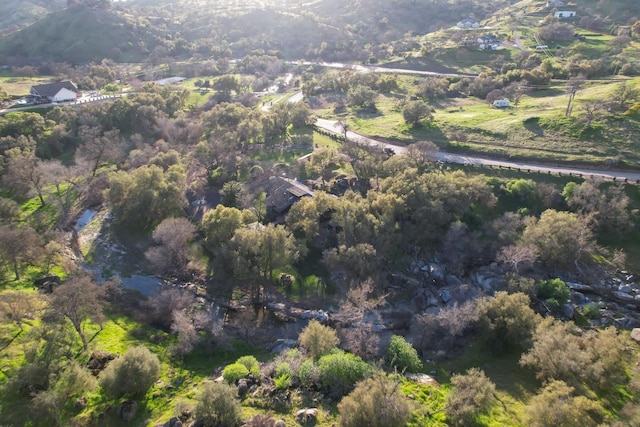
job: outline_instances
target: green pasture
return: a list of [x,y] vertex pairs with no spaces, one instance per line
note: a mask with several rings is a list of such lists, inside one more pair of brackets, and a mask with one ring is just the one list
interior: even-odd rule
[[[159,357],[162,365],[160,380],[138,403],[138,413],[132,425],[157,425],[176,415],[176,405],[180,402],[193,400],[196,392],[195,385],[207,379],[214,379],[216,369],[234,361],[241,356],[251,354],[262,359],[262,351],[242,342],[233,340],[224,346],[217,346],[216,351],[198,349],[184,359],[176,359],[171,355],[170,348],[176,341],[175,337],[163,331],[144,326],[128,317],[114,312],[109,312],[101,329],[98,325],[90,323],[86,324],[90,351],[103,350],[116,354],[123,354],[129,346],[144,345]],[[39,324],[39,320],[26,320],[24,324],[24,331],[20,332],[16,325],[4,322],[0,326],[0,356],[3,361],[0,371],[0,385],[5,383],[13,370],[24,363],[24,347],[29,341],[29,331]],[[85,410],[72,409],[64,411],[63,426],[69,420],[65,417],[73,416],[87,425],[98,419],[99,414],[104,412],[108,415],[100,420],[100,425],[109,426],[119,426],[123,422],[109,410],[119,403],[96,392],[87,396],[89,404]],[[22,396],[0,395],[0,417],[14,425],[25,425],[24,412],[13,410],[28,403]],[[212,337],[202,336],[205,342],[214,342]],[[85,364],[87,355],[81,355],[79,362]],[[78,337],[77,342],[78,353],[82,348]]]
[[[622,167],[640,167],[640,141],[629,136],[640,133],[640,122],[636,119],[603,111],[601,116],[588,128],[581,120],[583,105],[589,101],[610,99],[619,82],[591,82],[576,95],[571,116],[565,118],[565,111],[569,100],[564,82],[554,82],[549,88],[523,96],[518,105],[503,109],[494,108],[488,102],[472,98],[445,99],[432,103],[434,122],[413,128],[406,125],[401,114],[401,95],[380,95],[376,100],[377,112],[350,109],[338,116],[328,107],[316,113],[326,118],[339,118],[348,122],[351,130],[372,137],[403,143],[410,143],[422,140],[431,140],[445,150],[470,152],[495,156],[536,160],[548,162],[562,162],[586,164],[601,167],[612,163]],[[638,85],[640,79],[636,78],[627,82],[632,85]]]
[[8,72],[4,72],[3,74],[0,74],[0,87],[11,97],[19,97],[28,95],[30,92],[31,86],[53,82],[54,78],[49,76],[27,77],[19,77],[12,75]]

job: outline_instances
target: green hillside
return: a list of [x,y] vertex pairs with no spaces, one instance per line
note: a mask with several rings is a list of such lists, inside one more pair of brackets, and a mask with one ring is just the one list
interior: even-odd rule
[[[316,57],[328,60],[366,60],[372,56],[382,58],[399,47],[393,45],[404,39],[406,34],[424,34],[451,25],[472,14],[483,20],[510,3],[505,0],[485,4],[471,1],[416,1],[398,2],[392,6],[382,1],[358,1],[347,4],[333,0],[321,0],[307,3],[293,2],[217,2],[213,4],[202,1],[153,2],[132,0],[105,10],[96,10],[87,7],[73,8],[54,14],[0,41],[0,54],[9,57],[18,57],[33,64],[45,60],[77,63],[109,58],[118,62],[144,59],[157,55],[181,59],[197,54],[207,57],[221,46],[228,46],[234,57],[256,52],[278,52],[289,59]],[[154,53],[156,46],[162,47]]]
[[156,46],[162,43],[163,37],[154,25],[145,20],[136,19],[124,13],[112,10],[95,10],[88,8],[74,8],[53,13],[25,29],[0,40],[0,56],[9,58],[16,57],[24,59],[29,58],[30,62],[43,61],[81,63],[109,58],[118,61],[133,61],[142,60]]
[[40,19],[50,12],[61,9],[66,6],[66,0],[3,0],[0,4],[0,37],[13,32],[19,29]]

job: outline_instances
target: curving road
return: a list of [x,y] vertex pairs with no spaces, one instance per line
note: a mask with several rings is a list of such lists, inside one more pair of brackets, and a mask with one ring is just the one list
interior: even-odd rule
[[356,64],[337,63],[305,61],[286,61],[290,64],[295,65],[314,65],[332,68],[349,69],[365,73],[373,72],[384,73],[410,74],[417,75],[443,77],[463,77],[474,78],[478,75],[459,73],[441,73],[437,72],[416,70],[397,68],[391,68],[375,66],[368,66]]
[[[517,169],[528,172],[532,172],[556,174],[580,176],[586,178],[599,178],[607,180],[622,181],[626,181],[640,183],[640,173],[635,172],[619,171],[573,167],[567,166],[554,166],[531,162],[502,160],[498,159],[491,159],[477,156],[460,154],[449,153],[441,151],[437,153],[437,160],[446,163],[462,164],[468,166],[481,166]],[[346,137],[350,140],[357,141],[375,147],[392,149],[396,154],[401,155],[406,154],[406,147],[382,142],[357,133],[352,131],[347,131]],[[315,125],[330,132],[338,134],[343,134],[342,130],[337,121],[322,119],[317,119]]]

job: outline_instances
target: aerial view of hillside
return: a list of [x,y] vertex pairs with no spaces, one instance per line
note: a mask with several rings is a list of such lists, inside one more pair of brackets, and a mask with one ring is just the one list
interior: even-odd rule
[[150,0],[1,1],[0,14],[0,426],[213,427],[640,426],[640,4],[632,0]]

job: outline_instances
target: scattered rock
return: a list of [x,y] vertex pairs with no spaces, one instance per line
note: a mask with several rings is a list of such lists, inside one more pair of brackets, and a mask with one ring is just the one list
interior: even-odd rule
[[180,419],[176,417],[172,417],[171,419],[163,424],[162,427],[182,427],[183,425],[182,421]]
[[451,274],[447,274],[445,277],[445,282],[447,286],[454,287],[459,287],[463,284],[461,280],[455,276]]
[[88,368],[95,377],[105,368],[108,363],[116,358],[116,356],[108,352],[99,350],[93,352],[87,364]]
[[586,303],[587,301],[585,295],[579,292],[574,292],[571,294],[573,302],[578,305],[581,305]]
[[193,415],[192,411],[189,409],[184,409],[183,411],[182,409],[181,415],[180,417],[182,421],[184,421],[192,417]]
[[325,323],[329,320],[329,316],[328,313],[323,310],[305,310],[301,313],[300,317],[304,320],[307,320],[314,319],[321,323]]
[[239,379],[237,387],[239,396],[242,397],[246,394],[249,389],[249,387],[248,383],[246,379]]
[[562,305],[561,310],[564,316],[569,319],[573,319],[574,311],[573,307],[571,304],[567,303]]
[[40,292],[47,293],[52,293],[55,287],[61,285],[61,280],[59,276],[55,275],[47,275],[35,280],[34,285],[38,288]]
[[445,267],[439,264],[431,263],[433,264],[425,264],[421,269],[427,277],[439,281],[444,281],[445,275]]
[[634,328],[631,332],[631,338],[635,341],[640,344],[640,328]]
[[633,293],[633,290],[631,286],[627,285],[621,285],[618,287],[618,291],[624,293],[629,294]]
[[115,414],[126,422],[128,422],[134,419],[137,411],[137,403],[134,401],[128,400],[121,403],[118,407]]
[[415,374],[409,373],[404,375],[411,380],[420,384],[424,384],[429,385],[436,386],[440,385],[438,383],[432,376],[425,374],[419,373],[421,374]]
[[489,292],[493,292],[501,286],[505,279],[499,277],[495,272],[485,270],[476,272],[474,279],[476,284],[485,291]]
[[300,410],[296,412],[296,418],[301,424],[305,424],[316,419],[318,414],[318,409],[316,408],[306,408]]
[[565,282],[567,286],[570,290],[584,292],[594,292],[594,290],[591,286],[573,282]]
[[87,407],[87,401],[84,397],[77,400],[76,401],[74,405],[75,408],[81,410]]
[[441,299],[445,304],[451,300],[451,293],[446,289],[442,289],[439,294]]
[[426,314],[437,315],[441,310],[441,309],[438,305],[427,308],[425,311]]
[[275,353],[279,353],[283,351],[284,350],[288,350],[296,347],[298,343],[297,340],[289,339],[278,339],[271,348],[271,352]]

